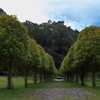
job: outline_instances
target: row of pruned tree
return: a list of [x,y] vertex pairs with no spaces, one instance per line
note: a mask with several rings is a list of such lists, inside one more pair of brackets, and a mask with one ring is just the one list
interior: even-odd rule
[[40,82],[42,82],[44,78],[44,81],[47,81],[52,79],[53,75],[57,73],[57,69],[55,67],[53,59],[49,54],[47,54],[41,46],[37,44],[35,40],[30,38],[28,35],[28,32],[26,27],[20,22],[18,20],[16,17],[17,16],[9,15],[8,15],[4,13],[0,16],[0,69],[6,68],[7,69],[8,77],[8,89],[9,89],[13,88],[12,81],[12,71],[19,70],[21,70],[23,74],[25,83],[25,87],[27,87],[28,83],[27,82],[28,74],[30,71],[33,72],[34,76],[34,83],[37,83],[37,74],[40,74]]
[[92,26],[88,27],[87,27],[80,32],[78,36],[77,40],[71,47],[68,53],[65,57],[61,65],[60,70],[60,74],[61,72],[64,76],[65,74],[65,79],[67,78],[68,81],[77,82],[79,82],[79,77],[81,81],[82,86],[83,85],[85,85],[85,78],[88,74],[88,73],[90,74],[91,72],[92,78],[92,86],[95,87],[96,85],[96,81],[97,73],[100,72],[100,27]]

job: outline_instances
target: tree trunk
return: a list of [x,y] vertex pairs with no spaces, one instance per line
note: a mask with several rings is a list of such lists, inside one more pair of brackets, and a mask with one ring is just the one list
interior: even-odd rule
[[84,86],[85,85],[84,81],[85,75],[85,73],[82,67],[81,70],[81,85]]
[[45,76],[46,81],[47,83],[47,72]]
[[75,80],[77,84],[78,82],[78,74],[76,70],[76,75]]
[[35,71],[34,73],[34,84],[38,83],[37,82],[37,75]]
[[46,74],[44,72],[44,82],[46,82]]
[[75,76],[73,72],[72,77],[72,81],[74,84],[74,78]]
[[51,75],[47,74],[47,81],[51,80],[50,79],[49,75],[50,76]]
[[69,82],[71,82],[71,74],[69,72]]
[[69,81],[69,72],[67,75],[67,81]]
[[34,73],[34,84],[38,83],[37,82],[37,75],[35,71]]
[[38,83],[37,82],[37,68],[34,68],[34,84]]
[[64,80],[66,80],[66,75],[64,75]]
[[94,68],[92,71],[92,86],[95,87],[96,87],[96,72]]
[[81,77],[81,85],[84,86],[85,85],[84,82],[84,78]]
[[27,81],[27,77],[25,80],[25,88],[29,87],[28,86]]
[[65,73],[64,78],[65,82],[66,80],[67,75]]
[[13,89],[12,78],[12,59],[10,59],[8,69],[8,84],[7,89]]
[[23,75],[25,83],[25,88],[29,87],[28,86],[27,79],[28,81],[28,70],[27,67],[24,73],[24,77]]
[[40,74],[40,83],[42,83],[42,74]]
[[78,75],[76,75],[76,83],[78,83]]
[[71,71],[70,74],[70,82],[73,82],[73,77]]
[[53,75],[51,75],[53,74],[49,75],[49,79],[51,80],[48,81],[52,81],[53,79]]

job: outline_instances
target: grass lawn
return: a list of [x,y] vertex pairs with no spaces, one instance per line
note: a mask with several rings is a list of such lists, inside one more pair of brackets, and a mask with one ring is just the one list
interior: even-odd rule
[[[92,100],[100,100],[100,87],[92,87],[89,85],[82,87],[81,84],[75,83],[65,82],[67,81],[59,82],[54,82],[56,81],[42,83],[34,84],[33,83],[32,77],[29,77],[28,82],[29,83],[30,83],[28,87],[29,88],[24,88],[24,82],[23,77],[14,77],[13,79],[14,89],[12,90],[8,90],[6,89],[7,83],[7,78],[3,76],[1,77],[0,78],[0,100],[41,100],[40,98],[44,98],[43,95],[33,96],[31,92],[30,94],[30,89],[44,89],[59,88],[81,88],[92,92],[96,94],[97,95],[92,98],[91,99]],[[62,98],[64,98],[63,100],[66,100],[66,95],[65,95],[60,99],[57,100],[62,100]],[[87,100],[91,100],[89,99],[87,99]],[[43,100],[45,99],[41,99]],[[99,85],[99,82],[98,83]]]

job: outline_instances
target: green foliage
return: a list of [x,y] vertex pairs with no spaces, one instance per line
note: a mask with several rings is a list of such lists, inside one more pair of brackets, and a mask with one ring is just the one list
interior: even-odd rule
[[44,71],[50,73],[52,76],[56,71],[57,73],[54,63],[53,58],[48,54],[47,54],[41,46],[37,44],[35,40],[30,38],[27,33],[28,32],[26,27],[20,22],[17,20],[16,16],[10,15],[6,15],[8,14],[3,13],[1,17],[0,15],[0,65],[1,63],[0,68],[3,67],[7,68],[8,74],[8,88],[11,89],[13,85],[12,82],[12,77],[11,79],[12,74],[12,70],[16,71],[22,71],[24,78],[26,86],[27,88],[27,83],[28,73],[32,70],[35,75],[35,79],[37,73],[41,73],[41,71],[43,75],[44,73]]
[[80,59],[82,61],[87,61],[91,64],[96,63],[97,65],[97,63],[100,58],[99,59],[100,51],[99,53],[100,45],[100,28],[98,27],[90,26],[92,27],[86,28],[80,33],[78,38],[77,41],[77,45],[76,49],[77,53],[76,51],[76,57]]
[[34,67],[40,67],[41,61],[39,51],[37,46],[36,41],[32,40],[34,39],[29,39],[29,50],[28,48],[31,59],[30,60],[31,66],[33,66],[33,71],[34,69]]
[[73,30],[69,27],[67,27],[65,26],[63,21],[53,22],[52,22],[49,20],[48,22],[40,24],[39,25],[31,22],[29,21],[24,22],[24,23],[28,28],[29,35],[30,37],[35,39],[37,42],[38,43],[43,47],[44,47],[45,51],[51,55],[52,55],[52,56],[54,59],[56,67],[59,69],[61,62],[68,51],[69,47],[74,43],[77,37],[78,32],[79,33],[76,29],[75,31]]
[[0,15],[0,55],[1,55],[3,59],[4,56],[6,60],[8,58],[10,57],[14,58],[18,57],[20,58],[25,51],[25,50],[27,46],[27,30],[25,26],[21,23],[18,21],[16,17],[11,15],[11,16],[4,14],[3,13],[1,17]]
[[74,56],[73,58],[74,54],[74,46],[75,44],[70,47],[72,48],[70,48],[68,53],[67,54],[64,58],[60,68],[60,73],[64,73],[73,71],[75,67],[74,65],[73,67],[74,63]]
[[4,13],[3,13],[1,17],[0,15],[0,59],[3,63],[3,66],[2,67],[6,66],[6,67],[8,71],[8,89],[11,89],[12,87],[12,83],[11,78],[12,74],[12,70],[14,67],[13,65],[15,60],[18,59],[24,59],[25,57],[25,55],[27,51],[27,43],[28,45],[27,39],[28,41],[27,35],[28,37],[27,32],[27,28],[21,23],[17,20],[16,16],[11,15],[11,16]]
[[36,67],[40,69],[41,68],[47,71],[49,71],[49,69],[53,70],[52,69],[51,67],[55,67],[54,64],[53,58],[47,53],[46,53],[42,47],[36,43],[37,42],[32,39],[29,39],[29,53],[31,58],[30,59],[31,66],[33,66],[32,70],[33,69],[34,71],[34,67]]
[[60,71],[61,73],[68,74],[70,71],[71,73],[71,77],[73,72],[73,75],[77,74],[78,72],[78,74],[81,78],[82,83],[84,86],[84,78],[86,77],[87,73],[91,72],[93,76],[92,77],[93,86],[96,86],[96,72],[99,71],[100,71],[100,50],[99,52],[100,48],[100,27],[90,26],[91,27],[87,27],[80,32],[78,36],[77,41],[73,44],[68,53],[64,59],[61,66]]

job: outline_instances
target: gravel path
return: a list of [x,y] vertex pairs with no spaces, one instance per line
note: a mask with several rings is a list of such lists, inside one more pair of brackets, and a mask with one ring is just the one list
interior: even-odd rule
[[[45,99],[46,100],[91,100],[89,99],[88,98],[94,95],[93,93],[92,95],[92,93],[82,89],[78,88],[74,89],[35,89],[34,91],[34,95],[43,95]],[[56,98],[60,98],[64,95],[69,97],[65,99],[58,99]]]
[[37,97],[39,98],[34,98],[34,100],[92,100],[90,99],[94,96],[97,96],[91,92],[88,91],[80,88],[63,88],[65,84],[62,83],[64,82],[60,82],[63,80],[59,80],[57,79],[55,83],[51,83],[50,86],[51,84],[52,89],[31,89],[28,91],[30,95],[34,96],[33,95],[35,96],[33,97]]

